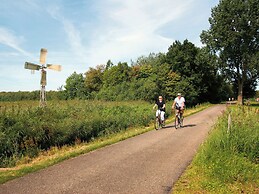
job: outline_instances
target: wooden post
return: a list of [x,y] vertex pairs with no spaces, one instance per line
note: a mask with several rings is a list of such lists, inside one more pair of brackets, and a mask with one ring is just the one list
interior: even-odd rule
[[232,121],[231,118],[231,114],[229,112],[228,119],[228,127],[227,132],[229,133],[231,129],[231,125]]

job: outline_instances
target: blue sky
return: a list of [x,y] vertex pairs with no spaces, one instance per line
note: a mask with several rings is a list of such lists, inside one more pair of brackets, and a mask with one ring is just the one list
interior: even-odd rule
[[0,74],[0,91],[26,91],[39,90],[40,72],[33,74],[28,70],[24,69],[24,62],[27,61],[38,63],[39,59],[40,48],[48,48],[47,63],[58,64],[62,65],[63,71],[59,72],[48,70],[47,90],[55,90],[65,83],[66,78],[75,71],[78,73],[85,73],[89,67],[94,67],[100,64],[105,64],[109,59],[116,63],[120,61],[127,62],[134,60],[143,55],[147,55],[152,52],[166,52],[169,46],[176,40],[182,41],[186,39],[201,47],[199,35],[201,31],[209,28],[209,24],[208,19],[211,14],[211,8],[217,5],[220,0],[116,0],[7,0],[0,0],[0,65],[1,69]]

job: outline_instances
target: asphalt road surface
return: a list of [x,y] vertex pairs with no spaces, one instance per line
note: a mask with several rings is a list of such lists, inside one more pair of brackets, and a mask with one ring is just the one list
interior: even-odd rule
[[104,148],[100,149],[60,163],[50,167],[0,185],[0,193],[6,194],[25,193],[31,194],[42,193],[132,193],[140,194],[147,193],[168,193],[172,192],[172,186],[190,163],[194,156],[199,146],[207,136],[209,131],[219,115],[225,110],[225,105],[216,105],[184,119],[184,127],[176,130],[172,124],[167,126],[163,129],[157,131],[155,130],[149,132]]

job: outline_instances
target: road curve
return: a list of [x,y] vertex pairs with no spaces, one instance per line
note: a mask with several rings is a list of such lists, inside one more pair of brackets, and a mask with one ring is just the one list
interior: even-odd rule
[[0,193],[6,194],[23,193],[33,194],[40,193],[118,193],[167,193],[172,191],[172,186],[188,165],[194,156],[199,146],[205,139],[211,127],[225,108],[225,105],[217,105],[186,118],[184,122],[185,127],[175,130],[172,124],[158,131],[154,130],[144,134],[123,141],[118,143],[80,156],[60,163],[50,167],[0,185]]

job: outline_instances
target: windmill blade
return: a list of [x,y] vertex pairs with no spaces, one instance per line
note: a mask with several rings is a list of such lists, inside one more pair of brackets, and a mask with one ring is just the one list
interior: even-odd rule
[[62,68],[61,65],[59,65],[47,64],[47,69],[51,69],[57,71],[61,71]]
[[25,62],[25,66],[24,67],[25,69],[36,70],[40,70],[41,66],[33,63],[27,62]]
[[40,64],[46,64],[46,61],[47,49],[43,48],[41,48],[40,55]]

